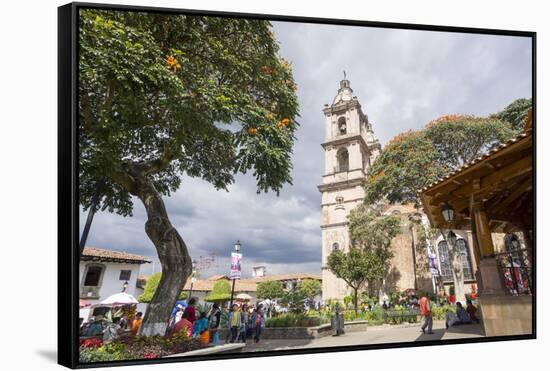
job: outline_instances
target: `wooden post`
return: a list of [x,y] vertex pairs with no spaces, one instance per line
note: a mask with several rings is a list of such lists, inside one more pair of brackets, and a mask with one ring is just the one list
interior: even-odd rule
[[474,202],[473,197],[471,198],[471,212],[474,217],[472,222],[475,234],[475,241],[479,255],[475,254],[476,258],[480,260],[478,267],[479,271],[476,278],[481,285],[479,289],[480,297],[488,295],[504,295],[504,289],[497,262],[494,256],[495,252],[490,228],[487,216],[481,202]]
[[473,211],[475,223],[475,232],[480,253],[482,258],[489,257],[493,256],[495,252],[490,229],[488,219],[482,204],[478,202],[473,204]]

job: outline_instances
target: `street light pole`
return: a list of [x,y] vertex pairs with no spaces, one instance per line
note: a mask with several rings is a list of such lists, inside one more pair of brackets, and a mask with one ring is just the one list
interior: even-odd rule
[[[235,272],[238,268],[238,273],[240,278],[240,258],[238,261],[238,267],[233,267],[233,254],[232,255],[232,262],[231,271],[232,271],[230,275],[232,279],[232,287],[231,291],[230,304],[229,308],[231,309],[233,305],[234,290],[235,286],[235,281],[237,278],[237,272]],[[241,246],[239,239],[234,246],[233,253],[237,254],[241,253],[240,252]],[[234,258],[237,259],[239,258]]]
[[79,245],[80,255],[82,255],[88,236],[95,213],[97,210],[102,189],[105,183],[105,180],[101,180],[97,183],[95,192],[92,198],[91,206],[90,206],[87,218],[82,234]]
[[232,285],[231,294],[230,304],[229,308],[231,309],[233,304],[234,291],[235,283],[235,277],[232,281]]

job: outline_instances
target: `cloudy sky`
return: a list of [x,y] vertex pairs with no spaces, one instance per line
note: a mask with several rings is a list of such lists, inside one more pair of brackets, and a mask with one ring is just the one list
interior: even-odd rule
[[[421,127],[431,120],[445,114],[457,113],[485,115],[498,111],[517,98],[531,98],[531,42],[528,38],[447,33],[443,32],[399,30],[327,25],[274,22],[274,29],[281,46],[280,54],[291,62],[298,87],[301,119],[293,156],[294,186],[286,186],[278,197],[274,194],[256,194],[256,186],[252,175],[238,176],[228,192],[215,190],[211,185],[200,180],[183,177],[181,189],[165,201],[172,222],[186,243],[193,258],[215,256],[213,263],[203,267],[202,277],[218,274],[228,274],[230,250],[237,239],[241,241],[244,258],[242,264],[243,276],[250,276],[252,266],[266,265],[268,274],[303,272],[319,273],[321,260],[320,195],[317,188],[324,170],[322,147],[324,129],[323,104],[332,102],[345,70],[354,92],[373,125],[375,134],[383,144],[400,132]],[[138,200],[131,219],[107,213],[96,214],[87,245],[140,254],[151,257],[157,263],[142,266],[142,275],[160,270],[154,247],[144,232],[145,210]],[[81,228],[87,215],[81,213]]]

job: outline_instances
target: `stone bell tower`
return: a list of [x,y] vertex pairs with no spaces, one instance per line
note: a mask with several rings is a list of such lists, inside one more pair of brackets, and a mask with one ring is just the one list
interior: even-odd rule
[[334,298],[341,299],[350,292],[345,282],[335,277],[326,266],[328,256],[333,251],[339,249],[348,251],[350,242],[347,224],[347,214],[364,200],[364,187],[367,169],[380,153],[381,145],[375,137],[367,115],[363,112],[357,97],[353,95],[349,80],[345,79],[340,82],[340,87],[331,105],[325,104],[323,111],[325,118],[325,141],[321,144],[325,152],[325,169],[321,184],[318,188],[322,195],[321,203],[322,213],[321,223],[322,243],[322,278],[323,300]]

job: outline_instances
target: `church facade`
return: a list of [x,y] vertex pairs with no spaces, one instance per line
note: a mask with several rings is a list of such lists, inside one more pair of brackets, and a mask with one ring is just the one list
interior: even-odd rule
[[[365,195],[364,190],[368,169],[381,152],[381,145],[375,135],[372,124],[357,98],[353,93],[349,80],[340,80],[340,86],[331,104],[326,104],[323,110],[325,121],[325,139],[322,145],[324,150],[325,166],[322,182],[318,187],[321,194],[322,274],[322,300],[335,299],[341,300],[352,292],[344,281],[336,277],[327,267],[328,256],[335,250],[348,251],[350,244],[347,216],[354,208],[362,203]],[[394,254],[388,274],[381,289],[382,293],[415,289],[427,292],[435,292],[444,288],[448,293],[452,282],[446,247],[441,236],[437,236],[433,241],[432,252],[436,257],[439,276],[433,279],[428,262],[428,252],[424,244],[420,244],[411,219],[423,216],[410,205],[385,205],[382,215],[393,215],[399,217],[401,224],[401,232],[392,242],[392,250]],[[476,282],[472,274],[476,269],[472,257],[472,234],[464,231],[456,231],[460,243],[464,247],[463,262],[466,291],[472,291],[470,285]]]
[[350,292],[344,281],[335,277],[326,266],[327,258],[332,251],[340,249],[346,251],[349,247],[349,236],[347,224],[347,216],[352,209],[363,202],[364,194],[363,186],[366,180],[366,173],[370,165],[374,161],[381,151],[381,146],[375,136],[367,115],[363,111],[358,99],[353,93],[349,80],[342,80],[337,93],[331,105],[326,104],[323,110],[325,118],[325,139],[322,145],[325,156],[325,169],[321,184],[318,188],[322,195],[321,199],[322,267],[323,299],[334,298],[342,298]]

